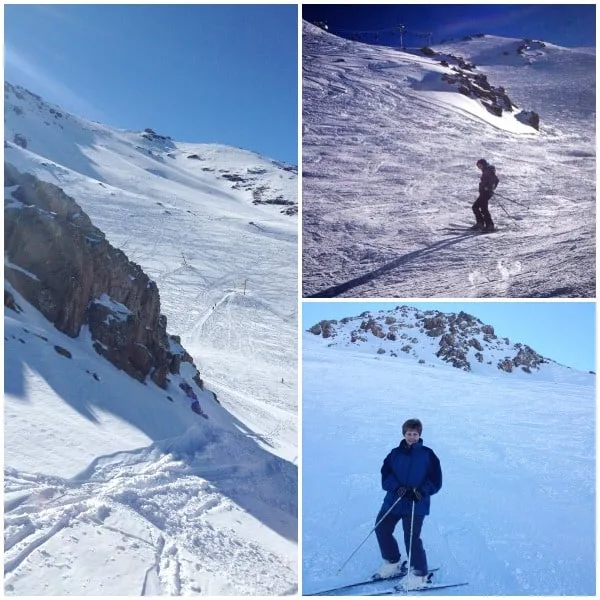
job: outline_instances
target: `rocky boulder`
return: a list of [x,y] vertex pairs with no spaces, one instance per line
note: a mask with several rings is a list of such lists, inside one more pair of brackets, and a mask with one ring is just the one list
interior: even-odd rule
[[530,126],[539,131],[540,123],[540,118],[538,114],[534,111],[522,111],[516,115],[516,119],[525,124]]
[[465,371],[471,371],[471,366],[464,351],[460,348],[449,344],[445,345],[440,344],[440,349],[436,354],[437,357],[451,364],[453,367],[461,369]]
[[547,362],[544,358],[528,346],[524,345],[519,350],[517,354],[512,361],[515,367],[520,367],[525,371],[529,373],[534,369],[539,369],[539,365]]
[[308,333],[309,332],[315,335],[321,336],[326,339],[335,336],[335,330],[333,326],[338,322],[334,320],[330,321],[326,320],[323,320],[308,329]]
[[423,321],[423,326],[426,331],[428,336],[432,337],[436,337],[440,336],[444,333],[445,329],[445,318],[441,315],[433,317],[425,317]]
[[28,143],[26,138],[22,135],[18,133],[17,132],[14,136],[14,143],[19,146],[25,149],[28,147]]
[[4,296],[4,305],[8,308],[14,311],[14,312],[21,313],[22,311],[21,307],[16,302],[14,297],[12,293],[6,290],[5,289]]

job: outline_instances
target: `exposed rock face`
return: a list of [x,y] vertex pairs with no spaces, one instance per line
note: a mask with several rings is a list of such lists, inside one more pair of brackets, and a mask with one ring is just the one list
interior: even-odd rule
[[423,326],[427,332],[430,337],[438,337],[442,335],[444,331],[445,322],[441,316],[436,316],[434,317],[426,317],[424,320]]
[[[446,73],[442,75],[442,80],[452,86],[456,86],[458,92],[468,97],[476,99],[492,114],[496,116],[502,116],[503,112],[513,112],[517,107],[511,100],[503,87],[490,85],[485,74],[472,72],[477,68],[474,64],[466,62],[462,57],[450,55],[440,61],[441,65],[449,68],[454,72],[450,74]],[[520,121],[538,130],[540,118],[538,114],[532,111],[522,111],[514,116]],[[518,54],[523,54],[531,48],[532,40],[525,40],[524,44],[517,49]],[[536,42],[538,48],[544,47],[543,42]],[[448,59],[452,60],[456,66],[451,66]]]
[[489,112],[497,116],[501,116],[504,111],[512,112],[515,106],[508,96],[504,88],[491,86],[488,81],[486,75],[480,74],[465,73],[463,69],[459,69],[453,68],[454,74],[442,74],[442,80],[451,85],[457,85],[459,93],[469,97],[478,99]]
[[153,142],[159,142],[169,146],[173,146],[170,136],[165,136],[157,134],[154,130],[150,128],[146,128],[141,136],[146,139]]
[[525,371],[529,373],[534,369],[539,368],[539,365],[547,362],[544,358],[528,346],[525,345],[519,349],[518,353],[512,360],[515,367],[520,367]]
[[28,144],[27,139],[22,135],[18,133],[14,135],[14,143],[19,146],[25,149],[27,148]]
[[29,174],[22,174],[10,164],[5,164],[5,186],[18,186],[11,194],[16,201],[5,209],[5,251],[8,261],[19,268],[5,268],[5,276],[18,292],[61,331],[73,338],[78,336],[83,326],[88,325],[97,352],[139,381],[144,381],[148,376],[162,388],[166,387],[168,373],[178,373],[181,360],[191,362],[191,358],[181,346],[170,343],[166,330],[166,317],[160,314],[160,299],[158,289],[137,264],[130,261],[123,252],[111,246],[101,231],[94,226],[78,204],[55,185],[43,182]]
[[539,131],[540,122],[540,118],[538,114],[534,111],[522,111],[515,116],[520,121],[530,126]]
[[370,318],[366,321],[362,321],[360,328],[366,331],[370,331],[375,337],[380,338],[384,338],[385,336],[381,326],[374,318]]
[[13,295],[13,294],[6,290],[5,289],[4,296],[4,306],[20,314],[22,311],[21,307],[17,304]]
[[[389,354],[392,358],[404,353],[416,357],[422,365],[425,361],[418,356],[424,351],[431,356],[431,350],[438,359],[464,371],[471,371],[473,365],[486,363],[508,373],[519,370],[530,374],[549,361],[524,344],[511,345],[509,338],[498,338],[492,326],[484,324],[475,317],[462,311],[457,314],[447,314],[436,311],[422,312],[403,305],[390,312],[376,315],[366,312],[354,318],[346,317],[338,321],[321,321],[306,331],[324,338],[332,338],[332,344],[358,344],[378,340],[382,342],[376,349],[377,354]],[[410,333],[417,329],[421,335],[421,340]]]
[[334,320],[333,321],[323,320],[309,329],[310,332],[316,335],[322,335],[323,338],[328,338],[335,334],[333,327],[338,322]]

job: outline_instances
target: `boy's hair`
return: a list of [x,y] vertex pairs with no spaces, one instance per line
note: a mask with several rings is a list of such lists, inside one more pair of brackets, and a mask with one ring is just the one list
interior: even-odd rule
[[402,432],[404,436],[408,430],[417,430],[420,436],[422,433],[422,422],[418,419],[409,419],[403,423],[402,428]]

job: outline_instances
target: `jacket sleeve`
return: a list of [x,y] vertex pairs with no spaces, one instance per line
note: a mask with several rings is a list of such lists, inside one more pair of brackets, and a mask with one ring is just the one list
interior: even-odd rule
[[382,484],[382,488],[386,491],[395,491],[400,485],[400,483],[395,476],[393,472],[391,464],[391,460],[392,452],[390,452],[384,460],[381,470]]
[[422,487],[422,491],[427,495],[432,495],[438,492],[442,486],[442,474],[441,465],[439,459],[433,450],[429,449],[430,455],[430,461],[426,480]]

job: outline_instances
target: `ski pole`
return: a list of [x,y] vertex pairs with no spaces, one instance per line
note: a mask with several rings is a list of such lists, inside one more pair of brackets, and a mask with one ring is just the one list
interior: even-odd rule
[[500,202],[496,201],[496,202],[505,213],[508,217],[513,218],[504,207]]
[[[408,572],[410,575],[411,563],[412,544],[413,536],[414,515],[415,507],[415,502],[413,499],[412,504],[411,516],[410,535],[409,541],[408,558]],[[407,580],[408,582],[408,577]]]
[[[336,574],[339,574],[346,565],[350,560],[362,546],[381,523],[385,519],[395,506],[403,497],[398,497],[389,509],[375,525],[359,545],[352,553],[337,571]],[[413,509],[414,511],[414,504]]]
[[504,195],[495,192],[494,195],[499,196],[513,203],[526,208],[529,210],[530,207],[525,204],[518,202]]

